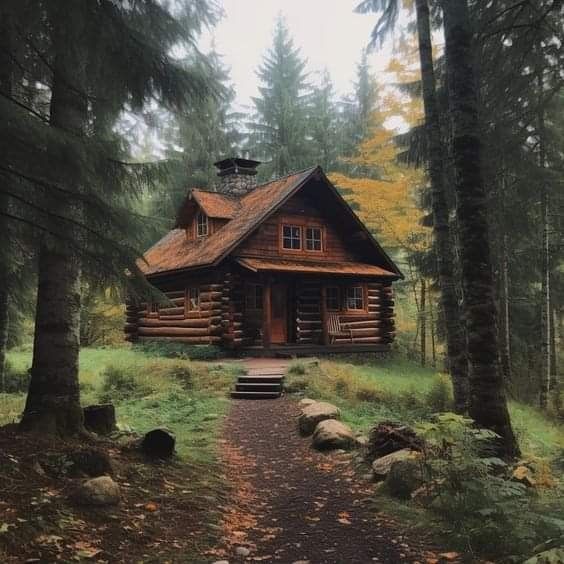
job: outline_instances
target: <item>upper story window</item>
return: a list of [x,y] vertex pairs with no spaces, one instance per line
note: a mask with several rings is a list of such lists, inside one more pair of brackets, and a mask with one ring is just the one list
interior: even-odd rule
[[283,249],[292,250],[301,250],[302,246],[301,235],[301,226],[283,225],[282,232],[282,245]]
[[365,310],[364,299],[364,290],[362,286],[352,286],[346,288],[346,308],[349,310]]
[[311,251],[322,251],[322,229],[318,227],[307,227],[305,231],[305,246],[306,250]]
[[208,235],[209,231],[209,227],[208,218],[206,214],[200,211],[197,216],[196,225],[196,232],[198,237],[204,237]]

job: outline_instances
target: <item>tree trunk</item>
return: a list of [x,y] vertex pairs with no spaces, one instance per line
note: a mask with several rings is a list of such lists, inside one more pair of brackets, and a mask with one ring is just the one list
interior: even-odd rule
[[0,392],[4,392],[6,388],[5,383],[5,375],[6,355],[9,323],[8,316],[8,293],[3,281],[0,279],[0,386],[1,384]]
[[417,0],[416,4],[418,32],[426,131],[428,139],[430,156],[429,163],[429,174],[431,185],[431,195],[433,219],[433,232],[437,247],[437,256],[441,305],[444,313],[447,350],[447,369],[452,377],[455,405],[455,410],[459,413],[463,413],[467,410],[468,396],[468,366],[466,348],[466,339],[456,292],[455,271],[455,255],[452,242],[453,238],[450,230],[443,157],[445,153],[441,135],[434,69],[428,6],[427,0]]
[[431,337],[432,359],[432,365],[435,369],[437,365],[436,360],[436,331],[435,322],[434,307],[431,302],[430,309],[430,321]]
[[[546,409],[550,392],[552,372],[551,361],[551,318],[550,241],[550,207],[548,189],[544,173],[546,162],[545,137],[545,123],[543,105],[539,103],[538,122],[539,152],[539,166],[541,170],[541,211],[542,233],[541,269],[541,353],[542,357],[539,402],[541,408]],[[542,100],[543,90],[543,79],[540,72],[537,77],[537,83],[539,91],[539,99]]]
[[426,363],[426,283],[424,278],[421,278],[421,311],[420,315],[421,329],[421,345],[420,358],[421,366],[425,367]]
[[[83,413],[80,405],[78,371],[81,287],[81,267],[79,255],[59,241],[47,241],[40,250],[38,274],[38,286],[34,349],[30,387],[21,424],[21,429],[64,436],[75,435],[84,432]],[[84,94],[84,70],[86,56],[80,48],[80,30],[75,21],[70,27],[61,13],[62,5],[53,15],[55,58],[51,105],[51,126],[79,137],[84,136],[87,122],[87,100]],[[75,201],[66,200],[55,204],[59,215],[77,220],[81,218],[80,205]],[[57,231],[62,232],[75,242],[81,239],[74,229],[59,223]]]
[[481,148],[478,115],[478,105],[474,71],[472,63],[472,38],[470,28],[467,0],[446,0],[442,2],[444,18],[446,65],[448,81],[448,95],[452,132],[452,147],[455,173],[456,209],[459,232],[464,314],[465,318],[468,348],[470,395],[470,415],[479,426],[492,430],[500,436],[497,446],[500,454],[509,457],[517,455],[519,450],[512,428],[508,411],[502,375],[498,367],[498,345],[491,255],[487,216],[487,200],[482,175]]

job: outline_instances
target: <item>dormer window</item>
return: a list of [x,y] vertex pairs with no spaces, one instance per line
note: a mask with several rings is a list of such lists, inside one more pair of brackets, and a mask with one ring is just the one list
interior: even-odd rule
[[205,213],[199,212],[197,216],[196,223],[196,229],[197,237],[204,237],[208,235],[209,231],[208,217]]

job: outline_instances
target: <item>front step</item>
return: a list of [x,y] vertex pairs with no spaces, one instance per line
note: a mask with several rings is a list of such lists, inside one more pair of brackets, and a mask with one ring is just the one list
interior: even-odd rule
[[280,373],[271,373],[261,374],[256,371],[252,374],[248,374],[238,377],[235,388],[231,393],[231,398],[242,399],[274,399],[281,396],[283,389],[283,381],[284,375]]

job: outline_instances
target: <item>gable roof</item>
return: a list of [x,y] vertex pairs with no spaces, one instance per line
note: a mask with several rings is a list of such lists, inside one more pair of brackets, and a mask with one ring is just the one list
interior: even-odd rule
[[[199,190],[192,191],[194,198],[207,214],[206,205],[213,213],[230,214],[232,218],[221,229],[207,237],[199,239],[188,239],[184,229],[176,228],[172,230],[146,252],[142,260],[137,261],[139,268],[145,275],[150,276],[181,270],[201,268],[216,265],[223,259],[311,178],[318,176],[324,180],[328,187],[357,224],[367,235],[370,242],[385,259],[392,274],[399,278],[403,275],[324,174],[321,168],[317,166],[297,172],[258,186],[253,190],[241,197],[236,199],[218,193]],[[210,217],[229,217],[226,215],[214,215]]]
[[222,194],[215,192],[210,192],[199,189],[195,189],[190,193],[193,198],[207,215],[212,218],[218,218],[233,219],[240,206],[240,202],[236,199],[227,195]]

